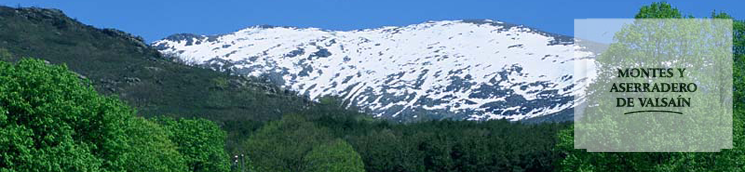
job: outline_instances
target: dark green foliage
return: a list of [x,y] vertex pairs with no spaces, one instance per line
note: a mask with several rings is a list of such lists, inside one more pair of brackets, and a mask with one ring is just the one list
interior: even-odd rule
[[636,15],[635,18],[639,19],[640,18],[682,18],[683,16],[681,12],[676,8],[673,7],[669,4],[665,2],[655,2],[650,5],[642,7]]
[[124,101],[138,109],[138,114],[149,117],[162,114],[177,117],[200,117],[218,121],[233,120],[268,120],[279,119],[281,114],[300,111],[313,104],[306,99],[299,97],[294,93],[256,79],[233,76],[203,68],[186,66],[172,61],[172,59],[163,56],[154,49],[148,46],[139,38],[114,29],[98,29],[78,22],[65,16],[61,11],[48,9],[32,8],[12,8],[0,6],[0,47],[17,56],[7,59],[15,61],[22,57],[34,57],[48,61],[53,64],[65,64],[72,70],[91,80],[96,90],[108,95],[117,95]]
[[316,147],[310,152],[303,157],[304,164],[306,165],[306,171],[313,172],[364,172],[364,165],[358,153],[346,142],[340,139],[335,139],[335,140],[328,142]]
[[[116,95],[129,105],[137,109],[140,116],[149,117],[164,115],[179,118],[204,118],[214,121],[221,127],[232,127],[228,130],[228,151],[234,154],[244,149],[239,143],[248,137],[248,133],[259,127],[254,124],[263,125],[264,121],[280,119],[282,114],[297,113],[314,108],[316,104],[300,96],[295,92],[283,89],[259,79],[234,76],[204,68],[187,66],[174,62],[176,59],[163,56],[154,49],[148,46],[139,38],[114,29],[99,29],[81,23],[66,16],[59,10],[35,8],[13,8],[0,6],[0,48],[17,56],[4,55],[4,51],[0,50],[0,60],[16,61],[23,57],[33,57],[45,60],[53,64],[65,64],[73,71],[90,80],[96,90],[106,95]],[[338,106],[323,108],[326,112],[341,114],[350,113]],[[250,126],[237,126],[245,124]]]
[[554,134],[568,125],[562,124],[549,123],[537,125],[514,123],[502,120],[478,122],[470,121],[446,121],[434,121],[409,124],[395,124],[359,122],[359,126],[368,126],[366,130],[359,129],[344,136],[353,147],[360,153],[368,171],[553,171],[553,161],[560,157],[552,151],[556,141]]
[[[533,171],[549,171],[553,167],[551,159],[554,155],[547,147],[554,144],[554,137],[551,133],[564,125],[527,125],[504,122],[427,122],[413,125],[395,124],[376,120],[355,111],[344,110],[345,102],[333,97],[326,97],[317,104],[297,96],[295,92],[287,91],[254,79],[233,76],[201,68],[184,66],[162,56],[136,38],[112,29],[103,30],[84,25],[66,17],[60,11],[31,8],[19,9],[0,7],[0,46],[17,55],[38,57],[54,64],[65,63],[74,71],[91,80],[94,87],[105,94],[118,95],[121,99],[137,108],[140,115],[147,116],[162,114],[174,117],[202,117],[213,121],[228,132],[226,144],[231,157],[242,154],[254,161],[244,161],[255,167],[270,168],[265,163],[295,163],[278,165],[280,169],[305,169],[303,157],[316,147],[337,138],[343,139],[351,145],[361,157],[367,171],[423,171],[427,170],[458,171],[528,170]],[[302,114],[303,123],[287,119],[284,123],[297,123],[302,125],[292,126],[274,122],[265,125],[266,121],[280,119],[281,114],[289,113]],[[172,139],[172,143],[181,151],[184,143]],[[245,145],[257,144],[269,148],[260,150]],[[537,144],[536,148],[520,147],[519,144]],[[183,152],[183,159],[188,163],[191,155]],[[258,156],[263,150],[265,154],[277,153],[277,155]],[[304,142],[287,141],[293,137]],[[10,61],[18,61],[17,57],[9,57]],[[284,150],[283,144],[294,150]],[[233,163],[233,167],[247,166]]]
[[[407,124],[391,123],[375,120],[358,112],[343,110],[344,102],[332,97],[324,97],[320,103],[313,103],[288,91],[254,79],[235,76],[200,68],[181,65],[159,54],[136,37],[111,29],[96,29],[66,17],[60,11],[32,8],[19,9],[0,7],[0,60],[19,62],[15,65],[0,62],[0,171],[184,171],[228,171],[229,156],[223,146],[227,145],[230,156],[244,154],[233,163],[234,171],[250,170],[277,171],[359,171],[360,159],[367,171],[552,171],[560,164],[564,171],[609,171],[652,170],[680,171],[695,170],[728,171],[742,170],[745,157],[742,114],[743,90],[743,22],[735,22],[735,90],[736,112],[735,131],[736,149],[715,153],[589,153],[573,149],[571,131],[565,123],[522,124],[499,120],[479,122],[469,121],[431,121]],[[639,18],[684,17],[667,3],[656,3],[641,10]],[[94,89],[109,95],[116,95],[139,110],[140,115],[149,117],[160,114],[188,119],[157,118],[155,123],[133,116],[134,110],[115,99],[97,95]],[[9,53],[40,58],[54,64],[67,64],[74,74],[63,67],[49,66],[38,60],[20,60]],[[196,119],[190,117],[202,117],[216,122]],[[92,86],[78,78],[88,78]],[[714,17],[723,18],[729,17],[720,13]],[[220,131],[218,125],[229,132]],[[289,113],[303,114],[282,116]]]
[[331,139],[332,137],[327,130],[307,121],[304,117],[296,115],[286,115],[281,120],[268,123],[249,138],[246,143],[247,153],[246,153],[259,171],[293,172],[305,170],[306,166],[303,161],[303,157],[312,149]]
[[171,118],[158,118],[156,121],[162,125],[168,132],[168,136],[177,146],[177,150],[183,155],[189,170],[196,172],[226,172],[230,170],[228,156],[225,150],[226,133],[219,128],[216,124],[210,121],[202,119],[181,119],[175,120]]
[[[281,121],[271,122],[252,134],[246,145],[246,154],[259,171],[312,171],[317,167],[308,162],[308,158],[318,149],[328,149],[322,147],[334,138],[341,138],[351,145],[364,163],[365,171],[379,171],[552,171],[556,160],[560,158],[560,154],[553,151],[556,143],[556,133],[560,130],[566,128],[568,124],[547,123],[538,125],[516,123],[500,120],[479,122],[471,121],[434,121],[404,124],[391,124],[385,121],[369,120],[352,116],[325,116],[313,118],[312,113],[300,116],[296,115],[285,116]],[[355,167],[353,160],[332,166]],[[334,150],[345,154],[352,156],[350,151]]]

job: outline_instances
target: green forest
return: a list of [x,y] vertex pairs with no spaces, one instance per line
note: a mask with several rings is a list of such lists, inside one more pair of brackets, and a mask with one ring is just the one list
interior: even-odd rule
[[[81,23],[64,15],[61,11],[49,9],[0,7],[0,123],[0,172],[42,171],[46,172],[91,171],[140,171],[249,172],[264,171],[290,172],[311,171],[368,172],[411,171],[745,171],[744,91],[745,47],[745,21],[734,19],[734,123],[734,148],[714,153],[645,152],[631,153],[593,153],[574,149],[572,122],[525,123],[502,120],[474,121],[437,120],[401,123],[376,119],[352,109],[344,109],[338,98],[325,97],[316,102],[253,77],[236,76],[197,67],[181,65],[144,44],[142,38],[113,29],[99,29]],[[715,11],[709,16],[691,16],[665,2],[642,6],[634,18],[732,18],[725,13]]]

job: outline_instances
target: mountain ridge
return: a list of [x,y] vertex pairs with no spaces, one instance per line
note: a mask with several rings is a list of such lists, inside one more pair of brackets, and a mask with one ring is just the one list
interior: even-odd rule
[[[560,41],[570,43],[573,41],[573,37],[568,35],[549,32],[544,30],[533,27],[523,25],[489,19],[462,19],[460,20],[428,20],[423,22],[410,24],[400,25],[386,25],[378,27],[358,29],[343,30],[341,29],[326,29],[319,27],[315,27],[311,26],[305,27],[282,25],[260,24],[248,26],[242,28],[228,33],[214,34],[198,34],[185,32],[172,34],[165,37],[159,40],[182,40],[186,38],[213,37],[217,37],[237,32],[241,30],[252,28],[281,28],[304,29],[316,29],[325,31],[338,32],[362,31],[367,30],[371,30],[385,28],[391,28],[402,27],[419,24],[426,23],[430,23],[440,21],[462,21],[467,23],[482,24],[490,24],[496,22],[503,26],[531,28],[529,29],[556,37],[560,37],[565,41]],[[151,44],[157,42],[158,40],[150,42]]]
[[[505,118],[515,120],[544,116],[548,113],[568,114],[572,97],[564,92],[572,89],[571,78],[573,55],[573,38],[567,36],[545,32],[528,27],[491,20],[450,20],[446,21],[432,21],[404,26],[394,26],[346,31],[334,31],[316,28],[253,26],[232,33],[208,36],[189,34],[176,34],[150,44],[165,54],[178,58],[184,63],[242,75],[267,77],[276,84],[302,93],[312,99],[328,95],[343,97],[347,105],[361,107],[366,112],[379,117],[403,121],[418,120],[421,114],[428,115],[423,119],[437,119],[448,118],[477,120]],[[536,92],[514,96],[516,92],[525,92],[525,88],[499,90],[494,84],[510,82],[506,78],[493,75],[514,75],[509,78],[515,81],[524,71],[529,74],[537,73],[541,76],[548,76],[552,79],[534,79],[519,85],[519,87],[554,87],[559,84],[562,88],[542,89],[558,96],[532,101]],[[440,94],[438,98],[430,95],[456,90],[475,90],[474,86],[483,86],[490,83],[489,88],[483,88],[480,92],[490,92],[485,95],[472,94],[454,95],[457,99],[439,101],[444,95]],[[490,66],[490,78],[473,82],[472,69],[482,64],[464,63],[452,59],[474,60]],[[439,79],[441,88],[420,88],[423,83],[430,83],[421,76]],[[439,78],[429,72],[438,68],[452,68],[466,64],[467,68],[435,71],[440,75],[447,73],[448,78]],[[555,76],[540,71],[553,68],[563,68],[565,76]],[[359,96],[360,89],[347,83],[373,84],[362,89],[364,96]],[[483,61],[501,55],[505,60]],[[419,79],[398,79],[407,76],[420,76]],[[516,65],[503,63],[510,60],[521,62]],[[474,101],[489,98],[493,101],[483,103]],[[416,68],[420,66],[433,64],[435,68]],[[527,103],[532,107],[524,108],[515,104]],[[399,89],[387,87],[388,84],[399,84]],[[477,77],[485,77],[483,71],[474,73]],[[475,103],[475,108],[457,108]],[[522,51],[528,43],[532,52]],[[442,108],[443,101],[455,102]],[[524,63],[535,63],[532,67],[524,68]],[[556,66],[534,67],[545,65],[541,63],[552,63]],[[392,101],[378,101],[381,99],[400,99]],[[443,79],[455,84],[442,84]],[[501,94],[502,102],[495,101]],[[460,45],[444,45],[449,43],[457,43]],[[496,50],[487,53],[484,49]],[[479,37],[490,37],[489,41]],[[435,52],[418,54],[430,50]],[[374,73],[387,73],[381,76]],[[480,112],[467,112],[473,109]],[[472,50],[480,52],[469,54]],[[389,70],[399,71],[391,74]],[[318,82],[319,77],[326,80]],[[500,67],[491,67],[493,63]],[[552,62],[541,62],[548,59]],[[512,98],[509,102],[504,98]],[[453,53],[439,53],[449,51]],[[338,71],[352,71],[345,73]]]
[[263,121],[278,119],[284,113],[300,113],[318,105],[287,90],[279,88],[258,78],[236,76],[197,67],[192,67],[177,63],[151,47],[140,37],[116,29],[106,28],[97,28],[80,22],[65,15],[61,10],[31,7],[27,8],[17,8],[0,6],[0,50],[6,50],[11,55],[0,60],[13,62],[25,58],[38,58],[53,64],[63,64],[83,78],[88,79],[98,91],[104,94],[118,97],[137,109],[139,115],[150,117],[163,115],[177,117],[200,117],[216,121],[242,121],[246,120]]

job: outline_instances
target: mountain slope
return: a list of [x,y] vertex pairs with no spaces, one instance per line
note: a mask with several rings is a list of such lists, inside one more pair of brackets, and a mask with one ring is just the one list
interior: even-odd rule
[[163,53],[180,59],[185,63],[248,76],[262,76],[285,88],[297,91],[313,99],[328,95],[340,96],[348,106],[359,107],[377,117],[402,121],[449,118],[474,120],[497,119],[521,120],[531,118],[564,115],[564,121],[571,112],[574,86],[572,81],[574,54],[584,57],[591,55],[573,44],[572,38],[539,31],[531,28],[489,20],[459,20],[455,21],[435,21],[401,27],[386,27],[374,29],[347,31],[332,31],[313,28],[303,28],[260,26],[247,28],[230,34],[211,36],[179,34],[151,43]]
[[265,82],[250,78],[228,75],[224,73],[202,68],[186,66],[163,57],[160,53],[143,42],[141,38],[113,29],[99,29],[81,23],[66,16],[60,10],[35,8],[13,8],[0,6],[0,49],[5,49],[15,56],[2,60],[15,61],[23,57],[40,58],[54,64],[65,64],[72,70],[89,79],[98,91],[110,95],[118,96],[137,109],[139,114],[145,116],[166,115],[180,117],[202,117],[217,121],[236,121],[255,120],[259,121],[278,119],[280,115],[287,113],[297,113],[314,107],[315,103],[298,96],[294,93]]

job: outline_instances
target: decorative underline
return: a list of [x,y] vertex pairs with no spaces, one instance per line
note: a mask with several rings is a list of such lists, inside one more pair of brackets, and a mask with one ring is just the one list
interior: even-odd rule
[[653,112],[668,113],[682,114],[684,113],[675,111],[661,110],[642,110],[640,111],[635,111],[625,112],[624,115],[627,115],[637,113],[649,113]]

